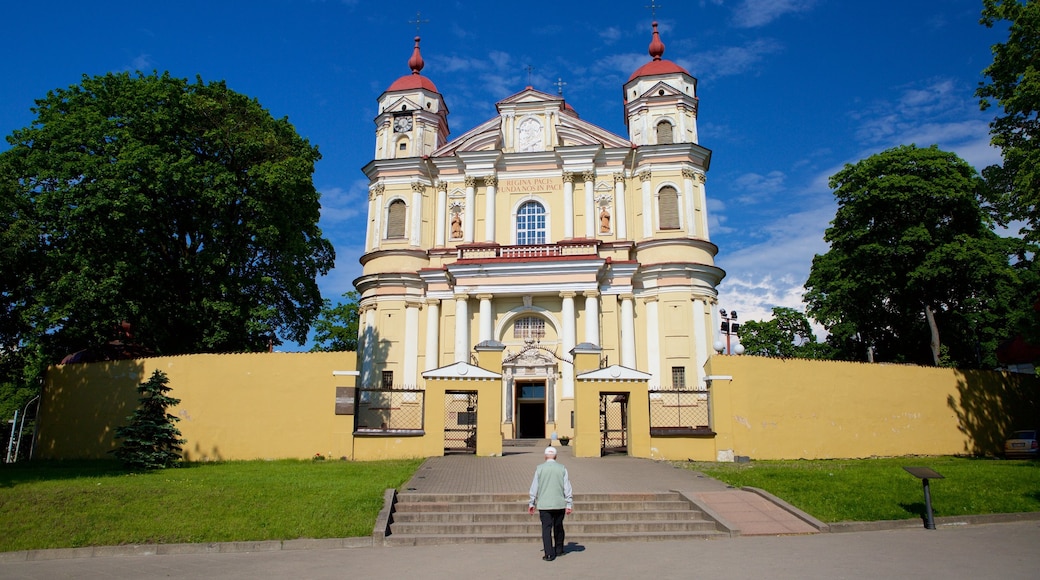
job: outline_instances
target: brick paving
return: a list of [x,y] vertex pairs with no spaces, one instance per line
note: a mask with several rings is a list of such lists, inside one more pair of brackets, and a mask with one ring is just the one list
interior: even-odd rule
[[[611,456],[595,458],[574,458],[572,447],[558,446],[558,460],[567,467],[575,493],[682,492],[735,534],[746,535],[782,535],[816,533],[818,529],[799,516],[761,495],[736,489],[696,471],[683,469],[666,462],[623,456]],[[466,455],[451,455],[427,459],[403,489],[403,493],[527,493],[537,464],[542,462],[546,441],[534,441],[525,446],[505,447],[503,457],[478,457]]]

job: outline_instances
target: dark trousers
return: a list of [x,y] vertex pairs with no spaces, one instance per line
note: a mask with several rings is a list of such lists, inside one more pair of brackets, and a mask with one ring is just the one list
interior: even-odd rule
[[555,556],[557,552],[562,553],[565,545],[565,536],[563,524],[566,513],[565,509],[555,509],[553,510],[539,510],[542,529],[542,533],[543,547],[545,555],[551,558]]

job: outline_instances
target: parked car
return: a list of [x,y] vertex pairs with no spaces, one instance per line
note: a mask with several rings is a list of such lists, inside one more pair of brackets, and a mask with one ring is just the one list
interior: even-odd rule
[[1009,459],[1036,459],[1040,453],[1040,443],[1038,443],[1038,430],[1020,430],[1013,432],[1009,438],[1005,441],[1005,457]]

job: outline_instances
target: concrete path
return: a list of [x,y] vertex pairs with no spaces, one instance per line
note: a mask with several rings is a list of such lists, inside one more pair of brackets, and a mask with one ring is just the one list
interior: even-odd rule
[[763,536],[680,542],[616,542],[570,547],[571,551],[552,562],[542,562],[539,544],[464,545],[322,549],[241,553],[204,553],[173,555],[133,556],[0,563],[0,577],[6,580],[74,578],[84,580],[123,578],[146,580],[163,578],[184,579],[213,578],[245,580],[351,578],[444,580],[549,577],[569,580],[651,578],[769,579],[774,580],[817,578],[853,579],[990,578],[1035,580],[1040,569],[1040,521],[915,529],[788,536]]
[[[574,458],[572,446],[558,446],[558,461],[567,467],[575,493],[632,492],[657,492],[678,491],[683,493],[736,535],[766,535],[814,533],[826,525],[765,493],[737,490],[697,472],[676,467],[664,462],[620,456],[593,458]],[[506,447],[503,457],[476,457],[465,455],[453,455],[428,459],[402,490],[423,493],[527,493],[536,466],[545,460],[543,454],[546,442],[542,441],[521,447]]]

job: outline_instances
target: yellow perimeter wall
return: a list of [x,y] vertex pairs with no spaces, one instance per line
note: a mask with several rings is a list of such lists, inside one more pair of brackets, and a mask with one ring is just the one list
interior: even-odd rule
[[[699,440],[689,447],[701,453],[692,459],[725,460],[733,456],[747,456],[754,459],[843,458],[883,456],[969,454],[994,455],[1001,453],[1005,436],[1013,429],[1040,426],[1040,384],[1034,376],[913,366],[727,356],[713,356],[706,365],[707,375],[718,377],[711,384],[715,439]],[[705,456],[710,449],[713,442],[714,457]]]
[[333,376],[333,371],[355,371],[356,357],[352,352],[331,353],[202,354],[50,367],[41,402],[36,458],[99,458],[115,447],[113,432],[117,426],[127,424],[138,403],[137,385],[146,381],[157,368],[169,376],[170,395],[182,401],[169,411],[182,419],[175,424],[187,441],[182,451],[185,459],[196,461],[236,459],[308,458],[318,454],[335,458],[352,456],[353,415],[335,415],[336,386],[354,386],[354,376]]
[[[629,426],[642,432],[629,434],[630,455],[662,459],[731,460],[738,455],[758,459],[777,459],[962,454],[999,455],[1004,437],[1011,429],[1040,426],[1040,380],[1022,375],[909,366],[773,359],[756,357],[713,356],[706,365],[707,374],[714,377],[710,391],[715,437],[646,437],[645,405],[634,398],[646,396],[633,391]],[[316,454],[360,460],[438,455],[443,452],[443,434],[434,424],[444,412],[434,412],[445,390],[481,390],[479,419],[492,419],[501,414],[500,386],[494,382],[474,386],[471,382],[435,381],[429,385],[425,437],[353,437],[353,415],[335,415],[336,386],[354,386],[354,376],[333,376],[333,371],[353,371],[356,363],[355,353],[261,353],[257,354],[193,355],[54,367],[49,370],[41,404],[36,458],[102,458],[115,446],[112,430],[127,423],[137,404],[137,386],[159,368],[169,374],[172,395],[182,401],[170,411],[181,418],[177,425],[186,440],[183,456],[191,461],[270,458],[310,458]],[[594,454],[595,427],[579,415],[575,449]],[[494,427],[479,425],[478,445],[501,444]],[[621,391],[615,383],[577,386],[606,392]],[[591,408],[576,408],[576,415],[599,414]],[[495,454],[490,447],[477,454]]]

